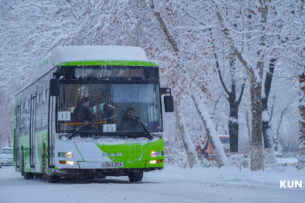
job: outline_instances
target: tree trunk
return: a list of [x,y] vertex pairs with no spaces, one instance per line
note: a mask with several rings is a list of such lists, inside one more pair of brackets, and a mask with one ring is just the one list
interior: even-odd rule
[[299,154],[297,167],[300,169],[305,168],[305,72],[304,72],[299,75],[300,89],[299,111],[300,112],[299,129]]
[[246,110],[245,116],[246,118],[246,122],[248,134],[249,144],[250,147],[252,141],[251,134],[251,130],[250,121],[249,114],[248,110]]
[[285,108],[281,111],[280,119],[277,127],[276,133],[274,139],[275,150],[278,151],[279,149],[279,145],[278,141],[279,139],[279,135],[280,129],[284,114],[287,109],[287,107]]
[[272,81],[274,72],[276,59],[275,58],[271,58],[273,59],[270,59],[269,67],[269,71],[266,74],[266,78],[264,82],[264,96],[262,99],[262,103],[263,119],[262,128],[264,141],[264,145],[265,149],[269,149],[272,148],[271,136],[270,131],[270,118],[268,108],[268,100],[271,88]]
[[268,107],[268,100],[271,89],[271,87],[275,65],[277,59],[275,58],[271,58],[269,64],[269,70],[266,74],[265,80],[264,83],[264,97],[262,97],[262,113],[263,117],[262,124],[262,130],[264,142],[265,153],[265,157],[266,163],[268,163],[272,164],[276,162],[273,146],[272,139],[272,134],[270,124],[270,117]]
[[[216,52],[214,55],[216,62],[216,67],[220,81],[224,89],[224,90],[227,95],[227,99],[229,103],[230,111],[229,117],[228,120],[228,125],[230,140],[230,152],[237,153],[238,151],[238,133],[239,129],[238,116],[238,111],[245,85],[243,83],[242,88],[242,89],[238,98],[236,99],[237,95],[236,90],[236,86],[235,81],[233,77],[233,75],[231,75],[231,91],[229,91],[224,82],[223,79],[219,65],[219,63]],[[234,65],[235,65],[234,61],[235,57],[234,54],[230,54],[233,56],[231,56],[230,67],[231,71],[235,73],[235,69]]]
[[251,100],[252,122],[252,127],[251,131],[252,135],[251,150],[251,169],[252,171],[259,170],[264,168],[263,148],[262,137],[262,110],[261,89],[261,83],[252,80],[251,78],[251,85],[250,89],[251,95]]
[[[258,61],[257,62],[256,69],[250,76],[250,81],[251,85],[250,89],[251,97],[252,121],[252,135],[251,156],[251,170],[253,171],[257,170],[264,169],[264,158],[262,138],[262,97],[261,93],[262,87],[262,77],[264,68],[265,52],[265,35],[264,33],[260,38],[260,49],[258,49],[257,54]],[[268,9],[267,0],[259,1],[262,9],[261,14],[261,21],[260,19],[261,27],[261,32],[265,33],[267,20],[268,13]]]
[[193,95],[191,96],[197,111],[201,119],[201,120],[205,127],[207,133],[208,139],[209,137],[212,142],[214,147],[215,147],[214,152],[215,152],[216,160],[218,167],[220,167],[227,164],[227,158],[223,147],[217,134],[214,126],[213,125],[210,117],[203,105],[200,106],[197,102],[201,100],[196,96]]
[[[262,127],[263,137],[264,141],[264,145],[265,149],[268,149],[272,147],[270,136],[270,124],[268,119],[268,121],[263,118]],[[263,114],[265,115],[267,114],[267,110],[263,110]]]
[[178,127],[179,132],[181,136],[183,145],[187,155],[188,164],[190,168],[192,168],[199,163],[197,154],[194,148],[195,147],[191,145],[191,143],[190,139],[185,131],[185,126],[181,118],[181,116],[177,107],[177,105],[176,103],[174,107],[175,109],[174,113],[177,121]]
[[230,113],[229,117],[228,126],[230,138],[230,151],[234,153],[237,153],[238,151],[238,133],[239,129],[238,116],[238,105],[236,105],[236,102],[232,102],[231,104],[230,102]]

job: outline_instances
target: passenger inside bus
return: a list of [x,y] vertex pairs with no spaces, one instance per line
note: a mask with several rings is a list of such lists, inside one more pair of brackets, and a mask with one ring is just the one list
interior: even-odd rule
[[[143,128],[139,122],[133,118],[135,116],[135,112],[134,108],[130,107],[125,111],[126,113],[122,119],[122,122],[120,126],[120,130],[125,131],[138,131],[143,130]],[[128,116],[129,115],[131,116]]]
[[108,124],[113,123],[114,123],[113,119],[116,115],[115,116],[113,108],[109,107],[107,103],[106,102],[103,106],[103,110],[100,113],[99,118],[98,116],[99,120],[106,120]]
[[73,121],[76,122],[92,122],[94,119],[94,117],[92,113],[89,108],[90,106],[90,101],[88,97],[83,97],[78,103],[76,107],[73,112],[72,117]]

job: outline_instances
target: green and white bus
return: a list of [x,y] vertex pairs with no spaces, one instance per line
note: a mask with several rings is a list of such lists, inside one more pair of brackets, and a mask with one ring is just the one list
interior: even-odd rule
[[[143,49],[135,47],[119,46],[72,46],[56,48],[48,54],[37,67],[37,76],[33,76],[33,82],[18,93],[15,98],[14,147],[14,167],[27,179],[37,176],[42,176],[52,183],[64,178],[71,178],[75,177],[94,178],[109,176],[128,176],[131,182],[137,182],[142,180],[143,172],[164,168],[164,159],[162,106],[165,112],[173,112],[173,99],[169,88],[160,88],[159,68],[156,63],[148,60]],[[162,94],[164,101],[162,105]]]

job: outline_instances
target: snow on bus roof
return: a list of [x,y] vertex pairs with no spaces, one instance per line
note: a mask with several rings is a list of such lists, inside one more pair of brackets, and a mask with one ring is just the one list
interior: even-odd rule
[[147,58],[145,51],[141,47],[121,46],[99,45],[84,45],[82,46],[69,46],[57,47],[48,53],[45,57],[41,59],[37,70],[32,78],[34,81],[49,71],[57,65],[63,63],[69,62],[86,61],[134,61],[151,62]]
[[112,61],[116,60],[129,61],[148,61],[145,51],[141,47],[119,46],[101,46],[97,45],[95,46],[77,46],[57,47],[51,52],[50,57],[54,65],[66,62],[79,61],[94,61],[98,60],[105,61]]

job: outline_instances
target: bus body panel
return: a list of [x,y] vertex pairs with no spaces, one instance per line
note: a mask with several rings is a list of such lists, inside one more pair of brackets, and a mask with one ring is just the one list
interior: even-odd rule
[[[14,137],[14,143],[18,143],[18,146],[14,144],[14,162],[15,170],[21,172],[22,168],[20,163],[22,162],[22,154],[24,161],[24,172],[37,173],[42,173],[42,147],[48,148],[48,126],[49,92],[48,93],[50,80],[52,77],[53,73],[56,69],[55,68],[49,72],[45,74],[20,92],[14,97],[16,98],[15,109],[20,106],[21,112],[19,116],[16,112],[15,123],[19,118],[19,126],[15,125],[14,131],[18,132]],[[34,161],[35,164],[31,166],[31,141],[30,143],[31,126],[33,129],[33,151],[35,160]],[[33,101],[33,96],[35,99],[35,111],[31,111],[31,105]],[[19,158],[17,160],[17,152]],[[33,118],[31,121],[31,117]]]
[[[164,159],[163,155],[159,157],[153,158],[151,156],[151,151],[163,151],[163,138],[157,140],[151,141],[137,142],[137,139],[134,139],[134,141],[121,144],[104,144],[97,142],[89,142],[68,140],[62,141],[56,138],[55,151],[55,157],[56,169],[104,169],[101,163],[109,162],[120,163],[124,163],[124,167],[117,167],[120,168],[124,168],[128,169],[137,168],[144,168],[163,167],[164,163],[149,164],[150,160],[160,159]],[[59,153],[63,152],[72,152],[73,156],[72,158],[59,157]],[[60,161],[74,161],[74,165],[61,164]],[[118,143],[119,142],[125,141],[121,138],[116,138]],[[142,140],[144,138],[137,138]]]

